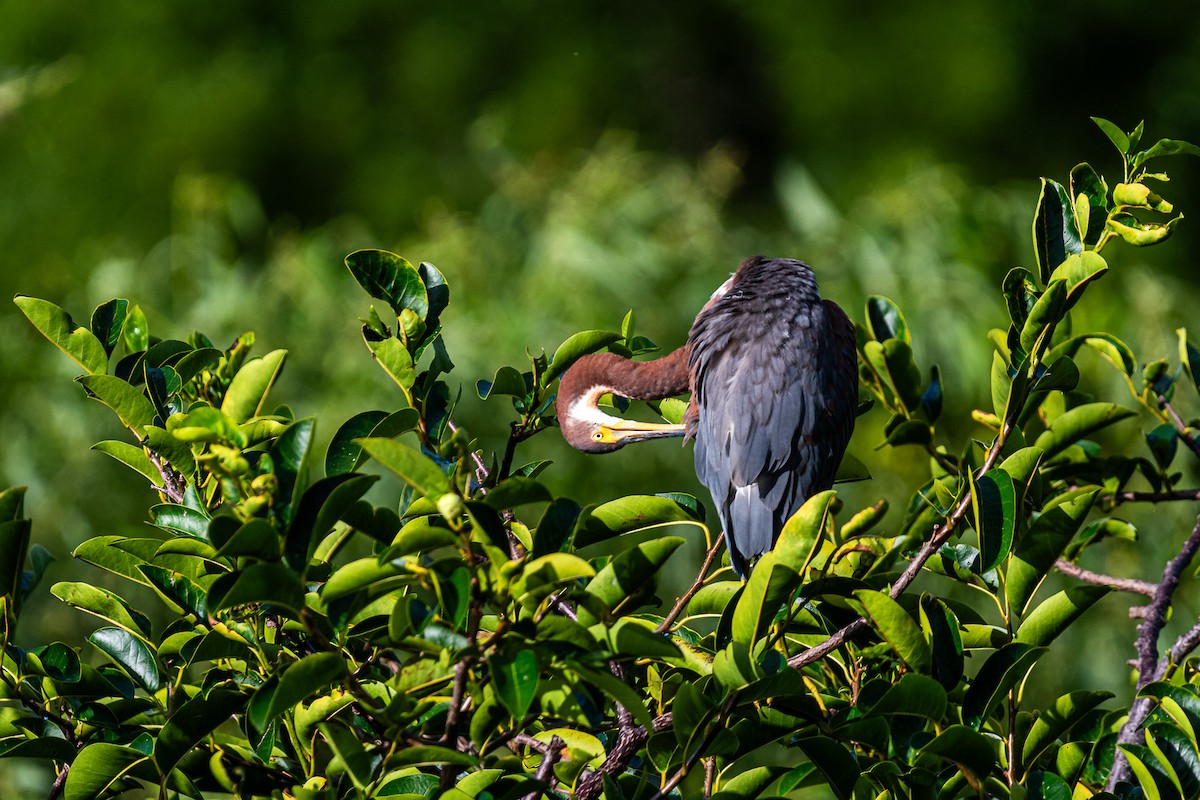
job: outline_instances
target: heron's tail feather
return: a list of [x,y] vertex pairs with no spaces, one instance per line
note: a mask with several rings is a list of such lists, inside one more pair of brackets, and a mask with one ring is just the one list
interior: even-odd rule
[[775,522],[773,509],[760,495],[758,485],[753,484],[735,489],[729,506],[727,517],[722,520],[732,568],[742,578],[747,577],[749,563],[772,548]]

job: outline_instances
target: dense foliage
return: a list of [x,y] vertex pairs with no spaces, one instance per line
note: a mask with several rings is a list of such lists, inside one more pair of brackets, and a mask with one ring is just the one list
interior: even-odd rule
[[[912,344],[922,329],[887,298],[871,297],[858,327],[861,380],[877,415],[886,411],[885,446],[920,452],[905,502],[848,508],[830,491],[807,500],[744,584],[715,560],[720,549],[696,499],[681,493],[604,498],[555,496],[539,478],[549,463],[520,457],[524,442],[551,427],[555,381],[578,356],[601,349],[636,357],[656,349],[627,316],[618,331],[583,331],[521,368],[502,366],[476,392],[511,431],[499,445],[475,442],[453,419],[462,398],[445,379],[454,366],[442,336],[453,282],[437,269],[384,251],[355,251],[345,261],[354,279],[376,300],[361,325],[368,353],[397,386],[393,409],[360,411],[341,425],[323,455],[313,450],[315,420],[267,399],[287,356],[282,349],[252,358],[252,333],[223,350],[198,331],[181,340],[155,337],[140,307],[120,298],[99,305],[84,326],[52,302],[21,296],[15,301],[34,326],[82,367],[84,392],[117,414],[129,437],[95,446],[144,477],[154,492],[150,535],[102,535],[77,546],[73,556],[159,602],[141,609],[129,593],[71,580],[50,587],[56,598],[101,620],[85,646],[65,641],[18,647],[15,629],[52,556],[32,540],[21,488],[0,492],[0,575],[0,757],[39,759],[55,768],[51,797],[111,797],[138,786],[164,797],[536,797],[541,790],[579,797],[723,796],[948,797],[1195,796],[1200,789],[1200,680],[1190,656],[1200,641],[1200,623],[1160,650],[1165,621],[1200,538],[1200,521],[1152,583],[1096,574],[1075,565],[1083,553],[1137,533],[1112,513],[1120,504],[1196,502],[1200,491],[1183,485],[1180,461],[1200,459],[1200,440],[1185,408],[1198,406],[1200,352],[1180,329],[1177,360],[1135,355],[1114,331],[1075,331],[1071,311],[1103,287],[1106,248],[1121,241],[1140,247],[1165,242],[1181,218],[1157,192],[1157,158],[1198,149],[1170,139],[1142,148],[1141,134],[1096,121],[1121,153],[1123,173],[1111,184],[1083,163],[1062,183],[1044,178],[1033,224],[1033,269],[1013,268],[1000,288],[1010,322],[991,332],[990,409],[944,408],[941,372],[916,366]],[[1146,597],[1136,647],[1138,691],[1131,708],[1102,708],[1111,696],[1080,686],[1041,708],[1026,700],[1040,678],[1034,668],[1068,627],[1087,625],[1087,610],[1113,589]],[[656,582],[689,539],[702,540],[709,553],[683,596],[657,596]],[[1092,350],[1118,370],[1133,402],[1082,383],[1076,357]],[[1104,446],[1109,427],[1145,424],[1144,451]],[[973,420],[954,447],[939,433],[944,411]],[[1079,581],[1060,592],[1038,592],[1055,569]],[[664,400],[654,410],[674,421],[683,404]]]

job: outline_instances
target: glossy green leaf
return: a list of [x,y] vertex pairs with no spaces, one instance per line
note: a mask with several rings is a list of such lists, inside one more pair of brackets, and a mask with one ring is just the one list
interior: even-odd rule
[[416,268],[406,259],[394,253],[382,250],[365,249],[353,252],[345,258],[345,264],[358,283],[367,291],[370,296],[388,302],[396,316],[406,309],[412,309],[422,320],[429,314],[429,303],[426,288]]
[[1045,453],[1044,458],[1048,459],[1080,440],[1119,421],[1135,416],[1135,412],[1118,404],[1105,402],[1093,402],[1071,409],[1053,420],[1048,429],[1037,438],[1035,445]]
[[60,582],[51,587],[51,593],[63,601],[84,611],[95,615],[113,624],[143,636],[149,636],[151,632],[151,623],[145,615],[129,606],[121,597],[106,589],[79,582]]
[[1130,150],[1130,141],[1128,136],[1115,124],[1105,119],[1093,116],[1092,120],[1118,149],[1122,155],[1128,154]]
[[961,769],[969,773],[973,783],[980,784],[990,773],[996,762],[996,754],[992,742],[985,736],[965,725],[952,725],[947,728],[921,749],[923,754],[935,755],[955,763]]
[[1088,163],[1081,163],[1072,169],[1070,175],[1070,193],[1075,199],[1076,222],[1085,244],[1090,245],[1096,244],[1103,233],[1104,223],[1108,209],[1108,186],[1102,177]]
[[869,331],[874,339],[882,343],[889,339],[895,338],[911,346],[911,335],[905,319],[899,307],[891,300],[882,296],[874,295],[869,297],[866,303],[866,319]]
[[1093,250],[1069,255],[1054,271],[1051,276],[1051,282],[1062,279],[1066,285],[1065,309],[1069,309],[1077,303],[1087,285],[1104,275],[1108,270],[1107,261]]
[[147,691],[154,692],[160,688],[161,679],[156,656],[151,646],[137,634],[125,629],[108,627],[97,630],[88,637],[89,641],[108,656]]
[[189,537],[206,541],[209,539],[208,531],[212,521],[205,513],[189,507],[174,503],[161,503],[151,507],[150,512],[151,519],[154,525],[162,530],[174,535],[181,534]]
[[574,334],[564,341],[554,352],[549,365],[542,377],[542,387],[547,386],[583,356],[600,351],[607,346],[625,338],[621,333],[601,330],[589,330]]
[[1024,618],[1016,633],[1016,641],[1037,646],[1048,645],[1097,601],[1109,593],[1110,588],[1102,586],[1073,586],[1055,594],[1043,601]]
[[860,602],[873,625],[907,665],[917,672],[924,673],[929,671],[932,654],[917,622],[895,600],[883,593],[866,590],[859,590],[854,593],[855,598]]
[[629,495],[584,511],[578,520],[574,542],[577,549],[616,537],[660,526],[665,527],[672,523],[677,523],[700,526],[694,515],[678,502],[668,497],[653,495]]
[[1023,680],[1038,658],[1045,652],[1046,648],[1033,646],[1020,642],[1013,642],[1003,646],[988,656],[967,690],[962,703],[962,719],[966,723],[976,730],[1003,699],[1011,688]]
[[168,720],[163,724],[155,739],[153,756],[160,773],[168,774],[188,752],[222,724],[245,709],[248,697],[240,692],[223,689],[215,689],[205,693],[197,694],[175,709]]
[[1014,549],[1008,570],[1005,594],[1010,610],[1023,615],[1031,598],[1075,534],[1088,511],[1096,494],[1095,490],[1087,490],[1064,497],[1062,502],[1052,508],[1048,508],[1035,520]]
[[[670,557],[685,541],[681,536],[666,536],[641,543],[618,554],[593,577],[584,590],[612,615],[618,616],[631,610],[631,600],[645,594],[659,571]],[[598,621],[598,617],[585,607],[579,607],[578,618],[582,624],[591,625]]]
[[972,505],[972,521],[979,538],[979,548],[982,558],[981,571],[986,572],[995,568],[1008,556],[1012,543],[1017,514],[1016,491],[1012,478],[1004,469],[994,468],[970,482]]
[[374,762],[378,760],[364,748],[356,733],[338,722],[322,722],[318,727],[355,787],[362,793],[371,782]]
[[948,704],[947,690],[938,681],[920,674],[909,673],[904,675],[875,702],[869,708],[866,712],[868,716],[881,716],[904,715],[922,717],[939,723],[945,715]]
[[1082,242],[1074,216],[1074,205],[1065,188],[1053,180],[1042,178],[1041,189],[1033,225],[1033,240],[1042,284],[1049,284],[1051,274],[1070,254],[1082,252]]
[[522,720],[528,712],[538,692],[539,682],[539,668],[537,658],[532,650],[520,649],[510,658],[497,656],[490,659],[491,674],[495,683],[497,697],[516,720]]
[[[538,603],[560,588],[587,579],[596,580],[599,576],[588,562],[573,554],[556,552],[530,560],[524,564],[522,570],[509,587],[512,595],[518,602],[529,605]],[[580,607],[579,620],[582,624],[591,625],[596,621],[594,615]],[[604,586],[612,584],[615,579],[606,579]],[[605,570],[612,566],[611,562]],[[620,598],[614,598],[614,603]]]
[[264,519],[252,519],[237,529],[219,548],[218,555],[225,557],[247,557],[267,561],[277,561],[281,555],[281,543],[279,535],[274,526]]
[[1059,278],[1049,282],[1045,290],[1032,307],[1026,320],[1020,331],[1019,343],[1022,349],[1027,353],[1033,353],[1049,336],[1054,327],[1062,318],[1066,311],[1067,283],[1065,279]]
[[253,417],[262,415],[269,391],[278,378],[288,351],[280,349],[244,363],[232,380],[222,402],[221,411],[238,423],[243,423]]
[[1132,160],[1132,166],[1136,168],[1141,166],[1148,160],[1159,157],[1182,154],[1200,156],[1200,147],[1186,141],[1169,139],[1161,139],[1149,148],[1137,153]]
[[182,573],[147,563],[143,563],[137,566],[138,579],[149,584],[159,591],[170,603],[175,605],[181,612],[190,614],[198,620],[207,619],[207,593],[201,585]]
[[1046,751],[1086,714],[1113,695],[1105,691],[1076,691],[1059,697],[1048,706],[1042,709],[1026,735],[1021,754],[1021,762],[1027,775],[1039,757]]
[[81,680],[83,668],[79,655],[75,649],[60,642],[56,642],[26,651],[27,662],[32,672],[49,678],[60,683],[75,683]]
[[963,644],[959,628],[959,621],[946,603],[936,597],[922,596],[919,604],[921,628],[929,643],[931,652],[931,676],[947,690],[952,690],[957,687],[964,671]]
[[843,745],[835,740],[825,736],[814,736],[797,739],[796,744],[823,775],[837,800],[851,800],[861,769],[858,761],[854,754]]
[[90,325],[91,331],[102,345],[107,356],[111,356],[112,352],[121,341],[121,332],[127,315],[128,301],[122,298],[116,298],[108,301],[96,307],[91,316]]
[[374,557],[366,557],[348,563],[339,567],[329,578],[321,589],[321,597],[327,603],[357,591],[378,581],[390,579],[402,574],[403,568],[392,561],[381,563]]
[[416,450],[396,440],[381,438],[366,438],[357,441],[369,455],[429,499],[434,500],[449,491],[449,480],[445,473],[431,460]]
[[279,678],[263,685],[256,693],[249,706],[248,713],[251,724],[262,732],[271,721],[317,692],[342,679],[347,675],[347,664],[340,652],[322,652],[303,657],[286,668]]
[[224,574],[211,586],[209,593],[209,611],[213,614],[225,609],[252,603],[265,603],[297,613],[305,608],[305,589],[297,573],[287,566],[277,563],[254,563],[237,572]]
[[491,381],[481,380],[477,381],[476,386],[477,393],[480,398],[485,400],[498,395],[510,396],[517,398],[523,398],[528,394],[529,390],[525,377],[521,372],[510,366],[503,366],[498,368]]
[[140,434],[142,426],[149,425],[155,421],[156,412],[153,406],[140,389],[117,377],[101,374],[82,376],[78,379],[89,395],[115,411],[125,426]]
[[72,762],[63,789],[65,800],[94,800],[105,795],[107,790],[118,780],[139,764],[149,760],[146,754],[132,747],[104,742],[94,742],[81,749]]
[[154,485],[160,485],[163,480],[158,470],[142,448],[123,441],[111,440],[106,440],[93,445],[92,449],[106,454],[141,474]]
[[1168,723],[1152,723],[1146,727],[1146,744],[1156,757],[1159,767],[1166,773],[1181,797],[1187,798],[1200,796],[1200,756],[1194,743],[1179,729]]
[[389,337],[378,340],[364,337],[368,347],[374,358],[380,366],[404,392],[406,398],[410,398],[410,392],[416,382],[416,370],[412,356],[402,341],[393,337]]
[[549,502],[552,498],[550,491],[542,484],[536,480],[518,475],[507,478],[488,491],[483,501],[489,506],[500,511],[513,508],[530,503]]
[[804,576],[809,565],[818,552],[825,535],[830,508],[836,496],[835,491],[829,490],[814,495],[806,500],[801,508],[792,515],[785,523],[773,549],[776,564],[784,566],[792,570],[800,576]]
[[45,337],[82,367],[91,375],[98,375],[107,372],[108,355],[102,343],[92,331],[78,324],[61,308],[47,301],[18,294],[13,300],[29,320]]
[[317,481],[304,491],[287,531],[284,548],[289,566],[297,570],[304,570],[318,540],[326,535],[349,510],[378,480],[378,475],[335,474]]
[[448,748],[430,745],[403,748],[388,761],[390,768],[407,767],[450,765],[465,767],[473,767],[478,765],[478,761],[474,756]]

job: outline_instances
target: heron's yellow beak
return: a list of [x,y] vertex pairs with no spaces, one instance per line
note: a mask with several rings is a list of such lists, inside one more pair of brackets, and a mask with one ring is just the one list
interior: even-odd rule
[[655,438],[663,438],[684,436],[684,426],[680,424],[656,423],[642,422],[634,420],[623,420],[615,418],[613,420],[597,426],[591,435],[594,442],[612,444],[621,444]]

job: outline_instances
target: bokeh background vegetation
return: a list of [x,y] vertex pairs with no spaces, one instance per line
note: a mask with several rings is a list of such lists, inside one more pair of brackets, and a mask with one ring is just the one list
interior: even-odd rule
[[[990,354],[985,332],[1003,320],[997,287],[1008,268],[1031,263],[1029,226],[1041,174],[1061,180],[1077,161],[1088,160],[1112,179],[1120,160],[1088,116],[1104,116],[1129,129],[1144,117],[1148,136],[1200,140],[1200,14],[1181,1],[1132,12],[1125,2],[693,3],[427,3],[350,0],[334,3],[0,3],[0,295],[33,294],[82,316],[101,300],[124,295],[145,309],[154,335],[178,337],[200,328],[221,345],[253,328],[260,350],[289,347],[288,367],[275,395],[303,416],[317,414],[326,440],[352,412],[396,405],[389,380],[371,365],[355,320],[367,307],[341,258],[359,247],[381,247],[436,264],[452,283],[446,337],[464,389],[456,416],[487,452],[502,447],[508,417],[499,401],[480,402],[473,382],[587,327],[615,327],[632,307],[639,331],[668,349],[682,344],[694,312],[743,257],[755,253],[799,257],[815,265],[823,290],[860,320],[866,295],[886,294],[906,309],[921,365],[941,365],[949,417],[940,436],[971,433],[968,410],[985,402]],[[70,365],[9,305],[0,309],[0,485],[26,484],[36,539],[59,556],[51,580],[71,578],[69,549],[92,535],[138,528],[152,496],[136,476],[87,446],[121,432],[106,410],[83,399]],[[1078,312],[1077,326],[1112,329],[1145,360],[1175,355],[1175,327],[1200,328],[1194,266],[1200,234],[1200,163],[1172,159],[1169,198],[1189,217],[1166,247],[1105,253],[1115,268]],[[633,491],[699,491],[687,453],[667,441],[596,459],[576,454],[551,432],[528,444],[525,457],[554,459],[547,481],[586,504]],[[1133,633],[1123,598],[1104,604],[1115,624],[1090,628],[1100,658],[1072,659],[1067,645],[1053,663],[1067,684],[1123,689]],[[851,505],[887,495],[898,505],[922,468],[906,450],[878,451],[882,412],[863,419],[852,447],[877,478],[844,490]],[[1194,508],[1148,515],[1130,507],[1143,539],[1087,566],[1146,579],[1183,536]],[[26,614],[24,637],[72,641],[86,621],[45,595]],[[1120,391],[1116,377],[1094,363],[1090,379]]]

